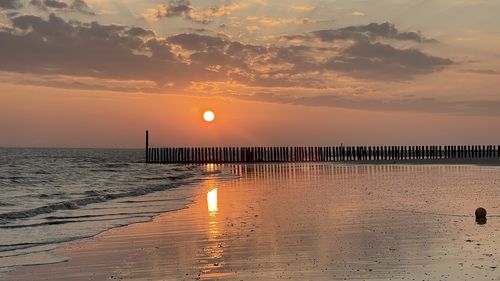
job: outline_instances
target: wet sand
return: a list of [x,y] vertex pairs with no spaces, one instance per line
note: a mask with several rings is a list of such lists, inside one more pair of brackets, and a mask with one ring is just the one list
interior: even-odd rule
[[[303,164],[236,165],[229,167],[242,176],[238,179],[222,181],[212,178],[199,185],[197,195],[189,208],[160,215],[150,222],[136,224],[110,230],[90,239],[72,242],[54,251],[55,255],[69,257],[69,262],[20,268],[7,275],[5,280],[472,280],[500,280],[499,258],[500,224],[500,169],[496,167],[427,165],[339,165],[310,163]],[[473,218],[474,209],[480,205],[489,211],[489,219],[485,225],[478,225]]]

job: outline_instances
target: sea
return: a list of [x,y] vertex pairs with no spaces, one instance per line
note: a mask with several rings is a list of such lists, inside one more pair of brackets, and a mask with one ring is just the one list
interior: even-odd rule
[[0,273],[18,266],[63,262],[65,258],[51,255],[50,251],[66,242],[94,236],[99,233],[112,228],[150,220],[159,213],[185,208],[191,201],[193,194],[193,186],[208,176],[232,177],[215,168],[208,171],[201,166],[191,165],[166,165],[144,164],[144,150],[108,149],[58,149],[2,148],[0,152]]

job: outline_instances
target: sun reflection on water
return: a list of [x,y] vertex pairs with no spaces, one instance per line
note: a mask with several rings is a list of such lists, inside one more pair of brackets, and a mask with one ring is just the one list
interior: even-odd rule
[[202,275],[204,278],[217,276],[220,274],[224,274],[224,267],[222,266],[223,258],[223,248],[224,250],[222,239],[221,241],[220,228],[218,214],[219,210],[218,203],[218,189],[212,187],[207,193],[208,221],[208,237],[209,245],[206,246],[204,250],[206,254],[210,261],[207,265],[202,271]]
[[214,188],[207,193],[207,202],[209,214],[212,214],[217,213],[218,209],[218,204],[217,200],[218,200],[217,188]]
[[205,167],[207,172],[212,172],[216,171],[217,168],[215,164],[211,163],[208,164],[207,163]]

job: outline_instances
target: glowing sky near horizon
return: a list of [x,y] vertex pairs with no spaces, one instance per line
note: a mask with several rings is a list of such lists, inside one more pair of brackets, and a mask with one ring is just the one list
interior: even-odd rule
[[[153,145],[288,145],[494,143],[499,143],[500,132],[493,128],[500,120],[500,18],[496,16],[500,8],[500,2],[476,0],[381,1],[334,0],[271,1],[133,0],[2,0],[0,7],[0,146],[142,147],[144,129],[151,131]],[[200,117],[208,107],[218,114],[217,121],[209,126]]]

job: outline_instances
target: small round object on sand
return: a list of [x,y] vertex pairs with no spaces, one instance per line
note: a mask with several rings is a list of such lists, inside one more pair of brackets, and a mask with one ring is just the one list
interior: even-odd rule
[[483,219],[481,218],[486,218],[487,212],[484,208],[481,207],[476,209],[475,214],[476,218]]

